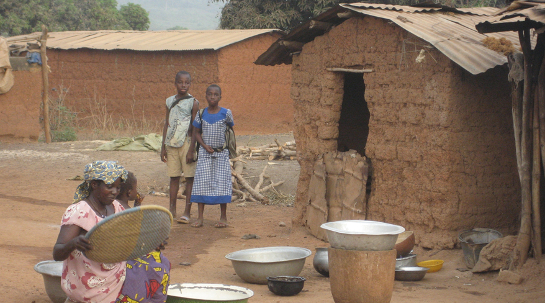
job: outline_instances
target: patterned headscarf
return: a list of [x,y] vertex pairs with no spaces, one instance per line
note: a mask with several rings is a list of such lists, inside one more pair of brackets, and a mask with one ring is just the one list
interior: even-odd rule
[[74,203],[76,203],[87,198],[90,194],[90,181],[95,180],[100,180],[107,184],[113,184],[120,176],[123,182],[127,179],[127,172],[124,167],[120,165],[115,161],[96,161],[85,166],[84,173],[84,179],[85,181],[78,186],[74,195]]

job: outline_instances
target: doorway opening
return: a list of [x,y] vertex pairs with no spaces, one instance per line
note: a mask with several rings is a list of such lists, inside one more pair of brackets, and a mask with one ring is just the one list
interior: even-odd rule
[[344,73],[344,93],[339,124],[339,132],[337,150],[343,152],[347,151],[351,149],[356,150],[360,155],[365,156],[365,149],[369,132],[369,125],[370,113],[364,96],[365,90],[365,85],[362,73]]

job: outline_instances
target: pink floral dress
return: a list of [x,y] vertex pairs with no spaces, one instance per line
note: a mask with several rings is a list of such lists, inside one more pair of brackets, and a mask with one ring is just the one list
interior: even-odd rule
[[[99,263],[86,258],[81,251],[75,249],[63,263],[63,269],[61,279],[61,287],[72,301],[79,302],[98,302],[102,303],[115,302],[122,288],[125,278],[126,262],[115,263],[111,264]],[[103,219],[97,215],[85,201],[80,201],[67,208],[62,218],[61,225],[76,225],[87,231]],[[113,205],[116,213],[124,210],[119,201],[114,201]]]

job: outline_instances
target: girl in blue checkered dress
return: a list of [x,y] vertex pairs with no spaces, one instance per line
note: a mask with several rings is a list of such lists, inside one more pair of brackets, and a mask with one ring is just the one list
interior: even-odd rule
[[220,204],[221,213],[220,220],[214,226],[220,228],[227,227],[226,205],[231,202],[232,191],[231,174],[231,169],[229,161],[229,150],[225,149],[221,150],[225,141],[225,131],[227,126],[234,127],[233,117],[230,110],[218,106],[221,96],[221,88],[217,85],[210,85],[206,91],[206,98],[209,106],[203,110],[201,115],[197,115],[193,123],[196,140],[201,144],[198,153],[198,159],[191,198],[191,202],[198,203],[198,220],[191,225],[194,227],[202,227],[204,208],[206,204],[211,205]]

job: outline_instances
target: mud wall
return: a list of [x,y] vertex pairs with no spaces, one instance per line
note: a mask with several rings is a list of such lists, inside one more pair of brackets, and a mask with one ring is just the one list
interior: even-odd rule
[[222,88],[222,106],[232,109],[235,120],[237,134],[254,134],[258,133],[265,134],[292,132],[293,122],[293,101],[290,97],[291,75],[291,67],[287,65],[271,66],[264,66],[252,64],[259,55],[266,51],[270,45],[279,38],[280,34],[265,34],[256,39],[249,39],[219,50],[218,61],[220,84]]
[[0,94],[0,140],[5,141],[18,140],[29,141],[37,141],[40,135],[41,129],[40,121],[42,96],[42,73],[41,68],[34,68],[27,70],[13,71],[14,75],[14,84],[10,91],[4,94]]
[[192,86],[189,92],[200,101],[202,107],[206,106],[205,91],[208,84],[217,83],[222,87],[223,100],[221,105],[232,109],[234,114],[237,134],[254,133],[274,133],[291,131],[290,124],[293,120],[293,102],[289,96],[290,80],[290,66],[272,67],[257,66],[253,62],[279,36],[266,34],[231,45],[217,51],[201,51],[185,52],[163,51],[148,52],[136,51],[79,49],[75,50],[48,50],[49,63],[51,67],[50,82],[52,98],[57,98],[60,92],[65,92],[65,104],[72,110],[78,113],[78,119],[84,127],[95,127],[107,118],[114,123],[140,123],[150,130],[161,131],[165,115],[165,99],[176,93],[174,82],[175,74],[181,70],[187,70],[192,76]]
[[[520,189],[517,174],[511,115],[510,94],[506,69],[497,68],[477,77],[469,74],[427,43],[402,29],[381,19],[367,17],[349,19],[326,34],[305,45],[302,52],[294,58],[292,68],[292,95],[295,109],[295,136],[301,170],[296,199],[296,220],[304,224],[307,205],[308,188],[314,162],[322,153],[337,150],[338,125],[343,97],[343,74],[325,71],[329,67],[363,67],[374,71],[364,74],[365,96],[370,113],[369,130],[366,153],[371,162],[371,189],[367,202],[367,212],[361,219],[378,220],[402,225],[408,230],[414,230],[419,244],[428,248],[448,248],[456,245],[457,233],[461,230],[474,227],[485,227],[497,229],[505,233],[514,232],[519,214]],[[420,64],[415,61],[420,49],[424,49],[425,58]],[[402,49],[418,50],[403,53]]]
[[59,92],[64,90],[66,94],[65,100],[68,107],[78,113],[79,120],[87,127],[94,127],[95,122],[104,121],[97,118],[105,115],[111,117],[111,121],[128,123],[140,121],[155,131],[161,131],[165,115],[165,99],[175,94],[174,79],[177,72],[181,70],[187,70],[192,76],[193,81],[190,91],[202,104],[206,104],[204,91],[208,84],[217,81],[217,54],[211,51],[189,52],[175,52],[169,51],[147,52],[112,50],[113,51],[83,49],[73,50],[58,50],[50,49],[48,53],[49,63],[51,67],[50,86],[57,91],[51,92],[53,98],[57,97]]

